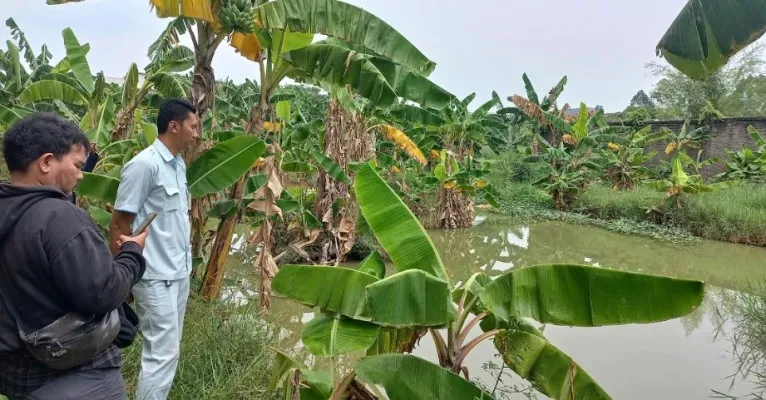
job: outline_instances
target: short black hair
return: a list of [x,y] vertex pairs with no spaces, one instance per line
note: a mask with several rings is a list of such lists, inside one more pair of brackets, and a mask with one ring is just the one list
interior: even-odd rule
[[90,143],[87,137],[76,124],[53,113],[39,112],[28,116],[18,121],[9,128],[4,135],[3,144],[3,154],[10,172],[26,172],[31,164],[45,153],[51,153],[59,159],[69,153],[74,145],[82,145],[88,153],[90,147]]
[[179,123],[183,123],[188,118],[190,113],[196,113],[196,109],[192,104],[185,100],[177,99],[170,99],[165,101],[160,105],[157,117],[157,124],[158,133],[162,134],[166,133],[171,121],[175,121]]

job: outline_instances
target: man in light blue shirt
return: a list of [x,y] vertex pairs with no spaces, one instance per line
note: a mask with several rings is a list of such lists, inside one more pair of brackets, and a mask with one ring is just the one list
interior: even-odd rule
[[132,293],[134,298],[144,340],[136,398],[143,400],[163,400],[167,398],[177,369],[185,310],[189,293],[189,278],[192,266],[191,237],[189,215],[190,198],[187,189],[186,166],[180,154],[198,139],[198,121],[195,108],[184,100],[168,100],[160,106],[157,119],[158,137],[152,144],[126,163],[122,171],[110,229],[112,246],[120,234],[130,233],[152,212],[159,213],[148,229],[149,235],[144,252],[147,268],[142,280],[134,286]]

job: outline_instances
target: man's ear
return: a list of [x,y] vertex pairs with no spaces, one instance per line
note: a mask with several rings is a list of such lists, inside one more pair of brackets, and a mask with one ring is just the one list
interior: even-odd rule
[[52,164],[55,157],[53,153],[45,153],[38,158],[36,163],[41,172],[45,173],[49,173],[53,169]]

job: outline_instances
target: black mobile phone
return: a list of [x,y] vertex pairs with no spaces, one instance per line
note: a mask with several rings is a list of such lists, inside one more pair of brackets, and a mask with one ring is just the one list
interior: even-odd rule
[[150,213],[146,218],[133,233],[133,237],[134,236],[138,235],[144,232],[155,218],[156,218],[157,214],[155,211],[154,213]]

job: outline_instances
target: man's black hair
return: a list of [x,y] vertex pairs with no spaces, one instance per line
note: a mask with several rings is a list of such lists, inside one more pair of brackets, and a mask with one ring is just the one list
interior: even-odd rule
[[158,133],[162,134],[166,133],[171,121],[175,121],[181,124],[188,118],[190,113],[196,113],[196,109],[192,104],[185,100],[177,99],[171,99],[165,101],[160,105],[157,117],[157,124]]
[[45,153],[51,153],[59,159],[69,153],[74,145],[82,145],[88,153],[90,149],[89,140],[76,124],[53,113],[39,112],[26,117],[16,122],[5,132],[3,142],[3,154],[10,172],[26,172],[31,164]]

